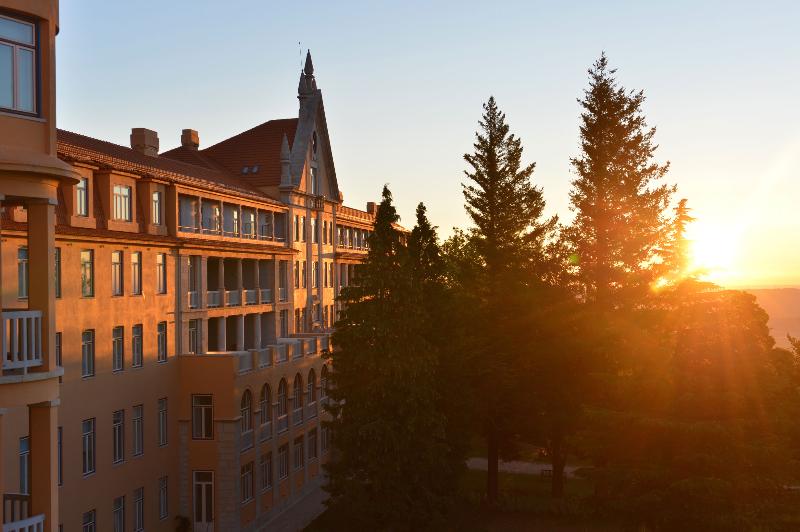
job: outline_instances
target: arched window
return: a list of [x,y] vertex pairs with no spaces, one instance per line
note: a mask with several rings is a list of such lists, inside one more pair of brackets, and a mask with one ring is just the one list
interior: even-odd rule
[[298,373],[294,379],[293,394],[293,409],[296,410],[302,409],[303,404],[303,400],[302,396],[303,392],[302,379],[301,375]]
[[288,414],[287,393],[287,384],[285,379],[282,379],[279,384],[278,393],[278,417],[280,418]]
[[241,428],[242,432],[246,432],[252,430],[252,395],[250,390],[245,390],[241,400]]
[[307,384],[307,401],[309,404],[315,402],[317,398],[316,381],[316,376],[313,367],[309,372]]
[[328,370],[327,365],[324,365],[321,370],[320,389],[320,398],[327,398],[328,392]]
[[263,384],[260,394],[260,424],[264,425],[271,421],[271,392],[270,388],[268,384]]

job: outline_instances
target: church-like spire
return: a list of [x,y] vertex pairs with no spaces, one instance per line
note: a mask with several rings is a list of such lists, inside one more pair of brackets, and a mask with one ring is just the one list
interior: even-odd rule
[[308,49],[305,61],[304,73],[308,76],[313,76],[313,65],[310,53],[310,49]]
[[298,88],[298,96],[301,97],[309,95],[317,89],[316,83],[313,72],[313,64],[310,53],[308,49],[305,62],[305,66],[301,72]]

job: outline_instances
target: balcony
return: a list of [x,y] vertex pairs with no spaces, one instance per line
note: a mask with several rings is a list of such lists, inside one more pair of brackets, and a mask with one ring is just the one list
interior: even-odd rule
[[243,452],[253,447],[254,445],[254,432],[252,429],[245,432],[241,433],[240,448],[240,452]]
[[217,308],[221,306],[221,302],[222,296],[221,291],[218,290],[214,291],[207,291],[207,307],[212,308]]
[[188,305],[190,309],[194,309],[199,308],[200,304],[199,292],[195,291],[188,291]]
[[280,287],[279,290],[279,301],[284,302],[288,300],[288,291],[286,287]]
[[310,403],[306,405],[305,410],[306,408],[306,418],[308,419],[312,419],[317,417],[318,413],[318,407],[316,402],[310,402]]
[[28,516],[30,505],[30,495],[26,494],[12,493],[7,493],[3,495],[3,513],[4,517],[3,532],[44,532],[44,528],[45,514],[40,514],[33,516]]
[[237,290],[226,290],[225,293],[225,306],[241,306],[241,291]]
[[267,288],[263,289],[260,289],[260,303],[263,304],[273,303],[272,290],[273,289]]
[[295,426],[298,426],[303,424],[303,408],[301,405],[301,407],[294,409],[292,413],[292,417]]
[[273,365],[272,360],[272,351],[271,347],[267,346],[259,349],[250,349],[249,351],[254,358],[255,365],[259,368],[269,367]]
[[254,289],[245,289],[243,291],[244,295],[244,299],[245,305],[253,305],[258,303],[258,291]]
[[42,315],[41,311],[2,311],[2,336],[4,357],[3,362],[3,370],[21,370],[26,373],[28,368],[42,365],[42,358],[41,325]]
[[268,421],[261,425],[259,432],[259,441],[262,442],[269,440],[272,436],[272,421]]
[[250,351],[232,351],[228,353],[238,357],[238,369],[239,373],[242,373],[250,371],[253,369],[253,357]]
[[288,415],[284,414],[284,415],[278,417],[278,427],[277,431],[279,434],[288,430]]
[[288,359],[288,353],[289,349],[287,344],[283,344],[275,346],[276,352],[276,363],[285,363]]

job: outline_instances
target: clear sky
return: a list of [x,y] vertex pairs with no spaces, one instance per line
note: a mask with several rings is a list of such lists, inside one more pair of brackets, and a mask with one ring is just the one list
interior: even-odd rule
[[668,180],[677,184],[698,219],[692,233],[700,260],[715,269],[712,278],[731,286],[800,286],[800,37],[800,2],[675,1],[495,2],[403,2],[139,1],[62,0],[58,44],[58,127],[127,145],[131,126],[158,130],[162,150],[178,146],[181,128],[199,129],[201,148],[267,120],[297,116],[296,90],[301,60],[298,41],[312,52],[318,86],[322,89],[339,183],[347,204],[363,209],[367,201],[378,199],[383,183],[389,183],[405,225],[412,226],[414,207],[422,200],[444,235],[467,223],[461,193],[465,152],[470,151],[482,103],[494,94],[516,134],[523,139],[526,159],[538,163],[533,179],[543,187],[550,211],[569,221],[570,157],[577,153],[579,108],[576,102],[587,83],[586,70],[604,49],[624,86],[645,90],[647,119],[658,128],[659,159],[672,162]]

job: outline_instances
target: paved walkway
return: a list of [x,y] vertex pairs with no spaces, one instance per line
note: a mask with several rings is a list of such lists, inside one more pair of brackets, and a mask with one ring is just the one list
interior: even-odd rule
[[[542,475],[542,470],[551,469],[551,465],[547,463],[516,461],[499,461],[499,471],[507,473],[534,475]],[[468,459],[466,463],[469,469],[485,471],[488,469],[488,462],[486,458],[476,457]],[[565,466],[565,476],[569,477],[573,477],[575,472],[578,468],[574,466]]]

